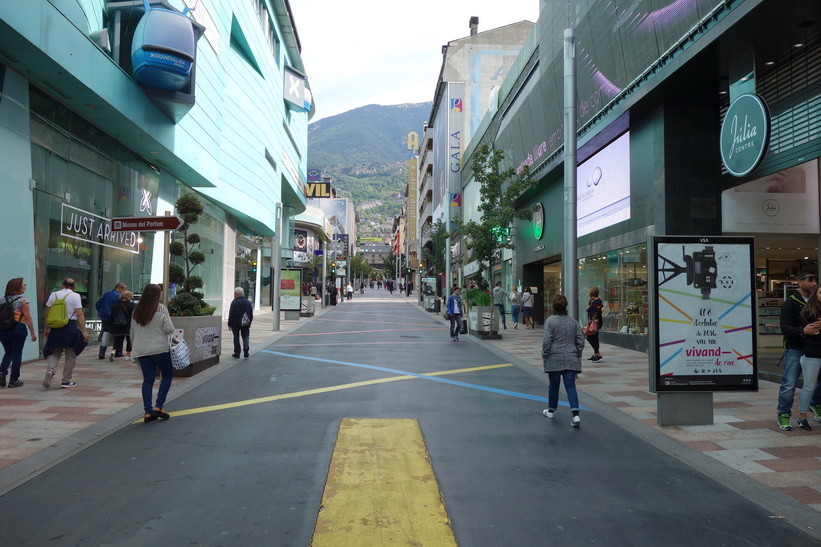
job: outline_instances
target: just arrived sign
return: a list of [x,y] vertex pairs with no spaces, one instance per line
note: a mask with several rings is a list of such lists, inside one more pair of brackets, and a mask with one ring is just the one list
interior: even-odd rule
[[763,99],[759,95],[751,93],[740,96],[734,100],[727,112],[721,127],[720,140],[720,154],[725,167],[730,174],[737,177],[743,177],[755,170],[760,164],[769,146],[770,132],[770,117],[769,110]]

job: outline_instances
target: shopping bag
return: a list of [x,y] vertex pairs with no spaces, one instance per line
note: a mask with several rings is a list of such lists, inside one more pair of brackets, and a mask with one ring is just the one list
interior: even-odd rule
[[468,323],[466,319],[462,319],[461,322],[460,334],[467,334],[468,332]]
[[172,365],[174,369],[179,370],[183,369],[190,365],[190,352],[185,340],[181,340],[174,344],[172,343],[170,350]]

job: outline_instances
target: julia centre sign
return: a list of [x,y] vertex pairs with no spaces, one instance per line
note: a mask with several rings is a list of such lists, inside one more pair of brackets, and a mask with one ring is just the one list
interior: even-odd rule
[[742,95],[735,99],[728,109],[721,127],[720,140],[720,152],[723,164],[730,174],[737,177],[746,176],[758,167],[766,154],[770,140],[771,122],[769,110],[763,98],[756,94],[750,93]]

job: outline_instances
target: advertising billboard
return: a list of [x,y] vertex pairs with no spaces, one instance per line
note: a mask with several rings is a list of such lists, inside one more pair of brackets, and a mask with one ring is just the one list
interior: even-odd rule
[[301,307],[301,291],[302,269],[297,268],[291,269],[282,269],[280,280],[280,309],[284,311],[300,311]]
[[628,131],[577,167],[577,236],[580,237],[630,218],[630,133]]
[[757,390],[754,246],[754,238],[675,236],[651,236],[648,241],[652,274],[650,287],[651,307],[651,366],[654,391],[660,392]]

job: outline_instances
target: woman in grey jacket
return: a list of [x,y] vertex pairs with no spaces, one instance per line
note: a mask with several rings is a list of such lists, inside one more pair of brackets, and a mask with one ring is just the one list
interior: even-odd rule
[[543,411],[544,416],[552,419],[558,406],[559,383],[563,380],[572,414],[571,426],[579,428],[580,424],[578,397],[575,384],[576,375],[581,371],[581,358],[584,347],[584,336],[578,322],[567,313],[567,301],[565,296],[557,295],[554,299],[552,305],[553,314],[545,321],[542,352],[544,371],[549,375],[548,408]]
[[[133,347],[132,355],[138,359],[143,376],[142,393],[145,413],[144,422],[150,422],[158,419],[167,420],[170,416],[163,407],[172,382],[173,370],[170,353],[169,336],[175,331],[167,309],[160,301],[162,290],[157,284],[148,284],[143,291],[139,301],[133,312],[130,334]],[[156,401],[156,406],[152,406],[152,393],[157,369],[161,370],[161,380]]]

